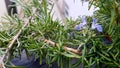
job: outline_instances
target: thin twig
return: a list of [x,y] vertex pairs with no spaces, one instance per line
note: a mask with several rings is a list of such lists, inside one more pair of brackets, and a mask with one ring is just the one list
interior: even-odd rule
[[[63,46],[63,49],[69,51],[73,52],[73,53],[81,55],[81,51],[76,49],[71,48],[66,46]],[[52,46],[60,46],[58,44],[50,40],[44,39],[42,39],[44,42]]]
[[35,13],[37,9],[36,8],[32,9],[35,10],[32,14],[27,20],[24,24],[23,26],[14,37],[10,44],[8,46],[5,53],[4,54],[0,59],[0,68],[3,68],[5,66],[3,64],[4,60],[8,54],[9,52],[14,46],[13,44],[15,43],[22,32],[22,31],[26,26],[27,28],[27,26]]
[[31,20],[31,15],[28,20],[27,20],[23,26],[14,37],[10,44],[8,46],[5,53],[4,54],[1,58],[0,60],[0,64],[3,62],[9,52],[13,47],[15,45],[13,45],[18,38],[22,32],[23,29],[28,25],[30,18]]

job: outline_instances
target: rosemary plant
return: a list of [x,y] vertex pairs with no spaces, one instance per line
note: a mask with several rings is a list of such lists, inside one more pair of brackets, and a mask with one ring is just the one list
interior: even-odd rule
[[[100,8],[96,11],[95,11],[93,16],[84,16],[80,18],[75,21],[69,19],[65,19],[66,24],[61,26],[60,21],[57,20],[53,21],[51,14],[52,9],[49,9],[48,6],[49,5],[53,6],[45,0],[30,0],[27,4],[22,1],[24,0],[11,0],[16,3],[16,7],[18,5],[22,6],[22,10],[24,11],[24,15],[22,19],[16,14],[11,16],[6,16],[6,19],[10,22],[7,24],[3,23],[2,27],[0,29],[0,63],[1,67],[18,67],[11,63],[11,59],[22,56],[22,53],[24,50],[27,56],[29,58],[34,55],[35,59],[40,59],[40,64],[42,64],[42,60],[44,59],[47,64],[51,67],[52,63],[56,62],[59,68],[81,68],[79,67],[86,68],[119,68],[120,66],[120,41],[119,43],[120,37],[120,21],[119,19],[120,15],[119,10],[120,12],[120,1],[114,0],[107,0],[109,1],[103,0],[91,0],[89,6],[93,5],[97,8]],[[5,29],[4,29],[6,25],[9,27]],[[76,60],[73,62],[71,61]]]

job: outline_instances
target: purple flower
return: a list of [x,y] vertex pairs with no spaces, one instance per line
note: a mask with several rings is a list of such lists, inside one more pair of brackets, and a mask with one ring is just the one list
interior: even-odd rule
[[95,29],[96,29],[100,32],[102,32],[103,31],[102,26],[96,23],[97,21],[97,19],[93,18],[92,27],[90,28]]
[[83,17],[82,15],[82,22],[80,24],[75,26],[76,31],[77,30],[80,30],[84,28],[85,28],[86,24],[87,26],[87,22],[84,15]]

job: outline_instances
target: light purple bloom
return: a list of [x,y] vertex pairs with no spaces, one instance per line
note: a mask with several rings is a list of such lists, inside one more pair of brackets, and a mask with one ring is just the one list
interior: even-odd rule
[[103,31],[102,26],[96,23],[97,21],[97,19],[93,18],[92,27],[90,28],[95,29],[96,29],[100,32],[102,32]]
[[84,28],[85,28],[86,24],[87,26],[87,22],[84,15],[83,17],[82,15],[82,22],[80,24],[75,26],[76,31],[77,30],[80,30]]

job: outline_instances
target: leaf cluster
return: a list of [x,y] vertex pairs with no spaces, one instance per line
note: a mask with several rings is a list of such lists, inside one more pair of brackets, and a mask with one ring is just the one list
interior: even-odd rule
[[[60,21],[57,20],[53,21],[51,15],[51,10],[53,9],[49,9],[48,6],[49,4],[52,8],[53,5],[49,3],[44,0],[30,0],[30,2],[26,4],[21,0],[12,0],[18,5],[22,6],[22,8],[24,12],[24,16],[21,20],[18,15],[12,15],[11,17],[7,16],[8,21],[13,24],[7,25],[12,28],[10,28],[5,30],[2,29],[0,32],[0,52],[1,58],[5,51],[13,39],[13,38],[21,28],[22,32],[19,37],[14,44],[14,45],[9,53],[8,57],[5,60],[5,66],[7,67],[11,67],[10,60],[18,56],[21,56],[23,50],[25,50],[26,55],[27,53],[28,58],[32,55],[34,55],[36,59],[40,58],[40,64],[42,63],[43,58],[50,67],[52,63],[57,62],[58,66],[61,68],[65,67],[66,68],[77,68],[81,67],[88,68],[94,67],[99,68],[105,67],[112,68],[120,67],[120,41],[119,43],[120,36],[119,38],[120,33],[119,16],[118,8],[119,10],[119,1],[113,0],[106,1],[104,0],[94,0],[90,1],[90,5],[93,5],[100,8],[96,11],[94,15],[98,20],[98,23],[102,24],[104,32],[102,33],[98,33],[94,30],[91,30],[92,17],[87,16],[88,25],[87,26],[84,30],[78,31],[74,29],[75,25],[77,25],[80,21],[81,23],[81,18],[75,21],[67,19],[66,21],[67,23],[67,29],[64,25],[60,25]],[[112,39],[112,44],[108,45],[103,43],[104,34],[105,34],[108,33]],[[63,49],[64,46],[78,50],[82,53],[81,54],[77,54],[68,50]],[[44,41],[44,39],[46,39],[50,40],[56,44],[54,46],[49,44]],[[29,17],[33,17],[29,20],[29,24],[24,28],[22,28],[24,24]],[[75,60],[75,63],[71,63],[72,60]]]

